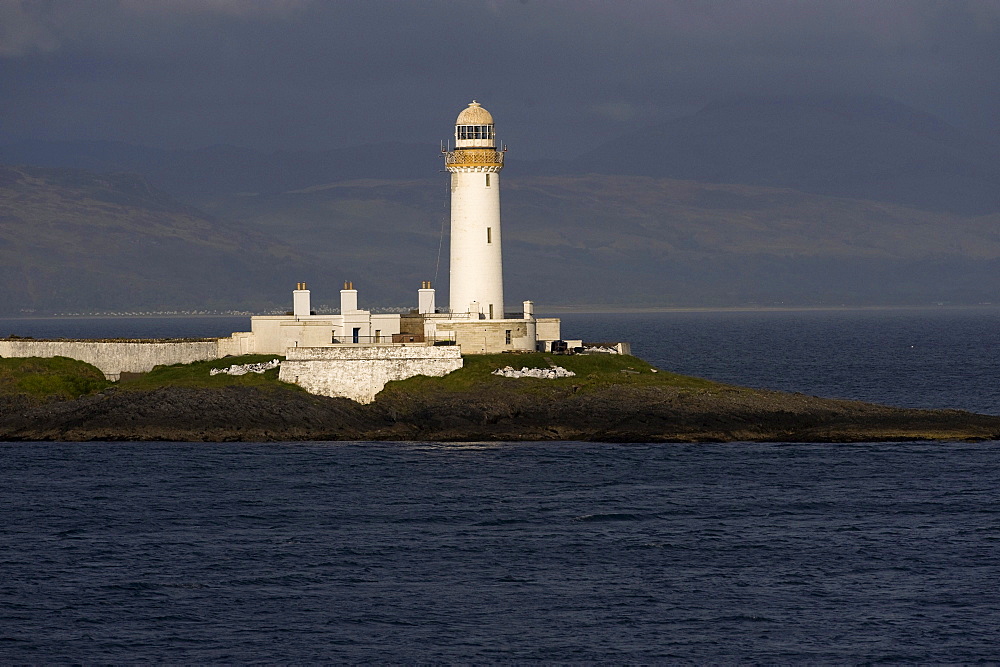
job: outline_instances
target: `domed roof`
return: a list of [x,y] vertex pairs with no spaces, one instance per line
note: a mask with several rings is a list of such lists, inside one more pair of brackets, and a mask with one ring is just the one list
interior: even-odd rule
[[461,112],[456,121],[456,125],[492,125],[494,122],[492,115],[476,101],[474,99],[468,107]]

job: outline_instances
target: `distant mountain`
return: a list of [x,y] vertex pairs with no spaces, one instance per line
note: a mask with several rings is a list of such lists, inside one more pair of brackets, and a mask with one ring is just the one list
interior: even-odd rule
[[[734,98],[713,103],[693,115],[636,131],[572,161],[524,162],[510,152],[503,179],[504,253],[508,307],[532,297],[543,306],[795,305],[973,303],[996,301],[1000,281],[1000,148],[957,131],[939,119],[882,98],[771,99]],[[163,307],[270,307],[287,302],[287,286],[304,279],[314,288],[314,304],[336,305],[339,281],[354,280],[365,306],[412,304],[423,279],[447,286],[449,192],[435,145],[383,144],[320,152],[262,152],[221,146],[189,151],[171,151],[104,142],[32,142],[0,147],[0,160],[65,168],[7,167],[0,178],[0,310],[31,308],[67,309],[71,303],[104,309]]]
[[106,175],[77,170],[27,167],[0,167],[0,313],[139,310],[258,309],[286,303],[293,283],[316,271],[316,261],[307,253],[294,250],[271,237],[212,218],[171,198],[135,174]]
[[[546,306],[795,305],[974,303],[993,301],[1000,290],[1000,216],[970,217],[914,210],[890,204],[813,195],[788,189],[710,184],[643,177],[589,175],[505,178],[502,197],[506,298],[511,309],[528,297]],[[412,292],[421,280],[436,280],[440,303],[447,304],[448,258],[448,180],[434,180],[344,182],[279,194],[220,198],[207,204],[215,215],[232,215],[259,232],[280,237],[294,247],[321,255],[326,265],[355,280],[365,294],[393,294],[394,303],[412,301]]]
[[[533,298],[541,309],[559,305],[603,307],[976,303],[993,301],[1000,290],[1000,215],[973,217],[915,210],[892,204],[829,197],[770,187],[700,183],[638,176],[569,176],[505,178],[503,199],[505,283],[509,308]],[[280,193],[217,195],[203,200],[208,214],[176,201],[135,174],[94,174],[82,170],[0,167],[0,314],[34,310],[51,312],[283,308],[291,285],[303,279],[311,284],[314,305],[336,306],[340,281],[351,279],[360,290],[362,306],[412,307],[420,281],[435,280],[441,305],[447,305],[449,192],[446,179],[344,181]]]
[[730,183],[790,188],[811,193],[898,203],[915,208],[975,215],[1000,212],[1000,146],[960,132],[939,119],[890,100],[877,97],[804,98],[765,98],[737,97],[714,102],[692,115],[638,130],[619,139],[597,147],[575,160],[570,171],[638,175],[716,183]]
[[389,143],[323,151],[282,151],[270,153],[222,145],[193,150],[167,150],[106,141],[70,142],[26,141],[0,146],[0,163],[81,169],[97,172],[132,172],[142,174],[157,187],[179,197],[240,193],[276,193],[337,181],[366,178],[421,178],[442,168],[439,153],[435,145]]

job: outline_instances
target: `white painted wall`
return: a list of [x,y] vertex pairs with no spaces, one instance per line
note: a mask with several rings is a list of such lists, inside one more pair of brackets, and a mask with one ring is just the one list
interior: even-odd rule
[[354,289],[343,289],[340,293],[340,299],[341,303],[340,307],[341,315],[356,312],[358,309],[358,291]]
[[293,292],[293,315],[296,317],[307,317],[311,314],[310,293],[309,289],[298,289]]
[[109,342],[87,341],[0,341],[0,357],[48,357],[61,356],[86,362],[98,368],[111,380],[118,380],[122,372],[140,373],[149,371],[158,365],[169,365],[221,358],[219,341],[173,342]]
[[423,288],[418,291],[418,314],[433,314],[435,311],[435,289],[431,288]]
[[405,379],[416,375],[443,376],[463,366],[460,349],[454,346],[359,346],[353,347],[290,348],[286,359],[281,365],[278,379],[300,385],[311,393],[331,397],[344,397],[362,403],[370,403],[389,381]]
[[279,354],[284,354],[284,350],[290,347],[328,345],[332,343],[333,322],[329,319],[324,320],[312,319],[299,319],[295,320],[290,319],[280,322],[280,351],[270,351],[266,353]]
[[287,347],[311,347],[331,344],[334,339],[345,344],[351,344],[353,340],[353,328],[359,328],[360,344],[372,344],[376,329],[387,344],[393,335],[400,332],[400,314],[372,314],[368,311],[356,310],[345,315],[316,315],[307,317],[281,316],[255,316],[251,318],[252,335],[251,352],[262,354],[284,354]]
[[380,340],[374,342],[391,342],[392,335],[400,333],[401,329],[401,319],[399,314],[384,313],[386,314],[375,314],[371,315],[370,322],[371,335],[375,336],[377,331]]
[[536,333],[538,341],[544,341],[551,342],[561,339],[561,320],[558,318],[536,318]]
[[500,175],[497,171],[485,172],[474,168],[462,169],[452,167],[451,179],[450,309],[454,312],[468,312],[470,303],[477,302],[481,312],[488,318],[492,306],[494,319],[501,319],[504,315],[500,215]]

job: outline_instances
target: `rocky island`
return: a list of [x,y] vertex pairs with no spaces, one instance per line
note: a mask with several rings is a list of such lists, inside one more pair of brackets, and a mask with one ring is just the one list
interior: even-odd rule
[[[617,355],[498,354],[465,357],[465,367],[442,378],[418,377],[390,383],[369,406],[346,399],[315,396],[277,379],[277,368],[236,376],[210,372],[235,364],[263,363],[271,360],[259,355],[167,366],[111,384],[93,366],[65,358],[0,359],[0,440],[212,441],[365,440],[390,441],[517,441],[562,440],[621,442],[687,442],[776,441],[827,442],[1000,439],[1000,416],[979,415],[955,410],[917,410],[728,385],[658,370],[637,357]],[[515,378],[495,374],[508,366],[523,369],[562,368],[567,374],[528,373]]]

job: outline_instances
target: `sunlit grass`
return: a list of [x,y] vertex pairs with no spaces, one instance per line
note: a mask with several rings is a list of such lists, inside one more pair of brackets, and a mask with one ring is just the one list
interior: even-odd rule
[[22,394],[37,398],[52,398],[73,399],[100,391],[112,384],[99,369],[82,361],[59,356],[48,358],[0,358],[0,394]]
[[225,374],[211,375],[211,369],[225,369],[231,366],[267,362],[277,358],[283,360],[283,356],[254,354],[229,357],[213,360],[157,367],[147,373],[122,379],[118,384],[123,390],[148,391],[163,387],[219,388],[229,386],[251,386],[263,388],[281,388],[301,390],[298,386],[278,380],[279,369],[273,369],[260,373],[249,373],[237,376]]
[[[533,353],[464,356],[464,368],[443,377],[418,376],[387,384],[386,393],[425,395],[441,392],[473,391],[488,387],[501,388],[506,391],[543,395],[548,391],[571,388],[583,392],[614,386],[666,387],[697,389],[721,387],[715,382],[658,370],[637,357],[618,355],[561,355]],[[210,371],[237,365],[266,362],[281,356],[257,354],[157,367],[147,373],[126,376],[116,384],[107,381],[100,370],[84,362],[63,357],[0,359],[0,392],[8,394],[24,394],[37,398],[76,398],[103,390],[112,385],[124,391],[150,391],[165,387],[214,388],[237,386],[305,391],[296,385],[279,381],[277,369],[237,376],[225,374],[211,375]],[[508,366],[517,369],[559,366],[575,373],[575,377],[551,379],[497,377],[493,372]]]
[[[550,387],[574,387],[579,391],[614,385],[647,386],[665,386],[696,389],[721,386],[712,381],[680,375],[656,369],[648,363],[634,356],[603,354],[581,355],[558,355],[542,353],[517,354],[470,355],[463,357],[464,365],[461,369],[441,378],[421,376],[390,383],[391,390],[400,392],[461,391],[484,385],[501,383],[512,390],[538,391]],[[495,376],[493,372],[508,366],[518,370],[522,368],[548,368],[553,365],[576,373],[575,377],[551,379],[525,378],[512,379]]]

